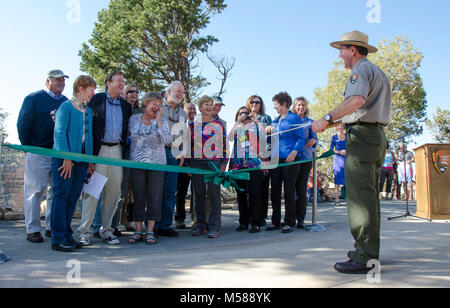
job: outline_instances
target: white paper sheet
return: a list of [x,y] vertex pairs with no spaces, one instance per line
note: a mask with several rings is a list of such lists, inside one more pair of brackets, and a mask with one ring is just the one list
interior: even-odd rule
[[96,172],[91,176],[89,183],[88,184],[84,184],[83,188],[83,192],[87,193],[88,194],[97,199],[99,199],[101,193],[108,179],[108,178]]

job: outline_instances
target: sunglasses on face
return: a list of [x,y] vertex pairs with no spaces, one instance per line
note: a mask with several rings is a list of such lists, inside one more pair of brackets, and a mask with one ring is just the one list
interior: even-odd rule
[[251,113],[247,112],[240,112],[239,115],[248,115]]
[[258,105],[262,103],[259,101],[251,101],[250,104],[252,105],[256,105],[254,104]]
[[130,90],[132,91],[128,91],[127,94],[137,94],[140,92],[136,90]]

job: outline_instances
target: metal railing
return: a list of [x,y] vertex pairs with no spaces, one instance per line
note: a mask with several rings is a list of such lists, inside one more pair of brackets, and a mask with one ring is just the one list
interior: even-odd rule
[[[316,159],[313,163],[313,199],[312,220],[312,224],[308,225],[305,226],[305,231],[312,232],[322,232],[327,230],[324,227],[319,224],[317,224],[317,215],[318,211],[317,204],[317,194],[318,190],[317,183],[317,161]],[[315,150],[313,153],[314,160],[317,156]]]

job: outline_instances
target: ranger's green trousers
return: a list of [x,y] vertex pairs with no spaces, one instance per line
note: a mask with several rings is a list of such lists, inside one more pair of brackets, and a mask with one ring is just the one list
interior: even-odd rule
[[381,167],[384,161],[385,155],[387,148],[387,142],[383,126],[378,124],[369,124],[365,123],[347,126],[346,145],[347,154],[345,167],[346,187],[349,220],[350,224],[351,232],[355,240],[356,253],[352,255],[352,259],[361,264],[365,264],[372,259],[379,260],[380,242],[380,223],[381,217],[380,210],[379,187],[379,179]]

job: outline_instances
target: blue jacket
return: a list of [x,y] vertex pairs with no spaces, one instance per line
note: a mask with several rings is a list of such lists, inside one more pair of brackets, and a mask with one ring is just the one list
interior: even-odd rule
[[[305,137],[302,129],[295,129],[272,137],[272,151],[275,143],[274,139],[278,137],[279,143],[279,158],[286,159],[293,150],[297,150],[297,157],[301,157],[302,151],[306,143]],[[280,116],[276,118],[273,122],[275,129],[273,133],[283,132],[294,128],[298,125],[303,124],[300,117],[289,111],[285,118],[280,122]]]
[[[305,147],[303,148],[300,156],[301,160],[306,160],[313,159],[313,153],[314,149],[318,144],[318,138],[316,133],[312,131],[312,124],[311,126],[307,126],[302,129],[304,136],[306,142],[311,139],[315,139],[317,144],[313,147],[308,149]],[[302,124],[311,124],[315,122],[311,119],[307,117],[304,118],[300,118]]]
[[22,145],[50,148],[50,150],[53,146],[54,122],[51,115],[52,111],[56,112],[62,103],[68,99],[64,96],[61,96],[57,101],[43,90],[40,90],[29,95],[25,98],[19,114],[17,125],[19,139]]
[[[61,151],[78,153],[82,153],[83,120],[83,113],[75,108],[70,101],[66,101],[61,105],[56,114],[56,118],[54,134],[54,145],[53,149]],[[93,153],[92,120],[92,110],[88,107],[85,114],[85,154],[92,155]]]

